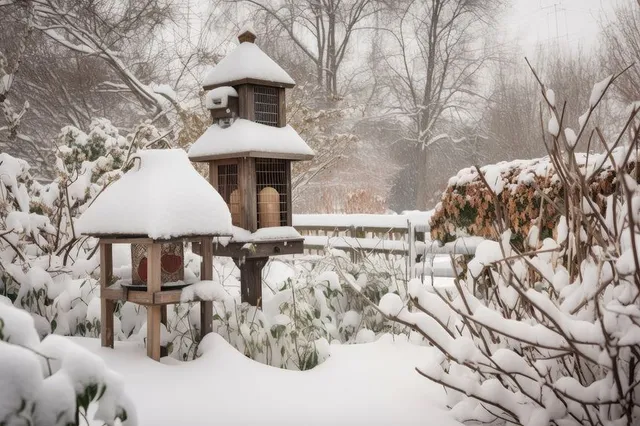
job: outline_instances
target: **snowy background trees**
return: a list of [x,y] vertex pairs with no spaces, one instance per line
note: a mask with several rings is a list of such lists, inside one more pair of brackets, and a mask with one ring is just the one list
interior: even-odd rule
[[[202,130],[207,121],[199,87],[206,70],[232,48],[237,29],[252,20],[261,47],[288,70],[299,85],[289,94],[290,120],[319,154],[313,164],[300,167],[296,198],[299,211],[341,211],[342,205],[326,202],[363,187],[371,199],[384,200],[384,208],[396,211],[434,206],[449,177],[470,163],[515,159],[525,152],[542,154],[533,132],[516,129],[537,124],[534,95],[537,90],[523,60],[523,47],[507,35],[511,3],[503,1],[433,0],[400,1],[364,0],[309,2],[305,0],[274,2],[247,0],[196,2],[187,0],[136,2],[26,2],[5,0],[1,4],[3,66],[7,75],[15,74],[7,101],[18,111],[27,100],[30,112],[21,116],[26,126],[13,135],[12,115],[3,114],[0,125],[0,147],[38,168],[36,178],[53,179],[54,137],[65,124],[86,129],[94,118],[106,118],[125,135],[147,119],[170,137],[182,132],[181,145]],[[602,14],[601,48],[543,40],[527,55],[538,70],[553,78],[564,97],[577,101],[577,91],[568,87],[598,79],[638,58],[633,18],[640,8],[635,2],[623,2],[613,14]],[[634,69],[620,83],[616,96],[601,113],[617,108],[617,101],[634,99]],[[169,99],[154,90],[166,84],[175,96]],[[506,110],[518,114],[517,122],[503,119]]]

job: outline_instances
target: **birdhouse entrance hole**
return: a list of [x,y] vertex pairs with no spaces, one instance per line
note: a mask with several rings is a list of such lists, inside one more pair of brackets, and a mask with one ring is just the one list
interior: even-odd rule
[[281,226],[287,226],[288,209],[288,182],[289,164],[287,160],[273,159],[264,159],[258,158],[256,162],[257,206],[257,222],[258,228]]

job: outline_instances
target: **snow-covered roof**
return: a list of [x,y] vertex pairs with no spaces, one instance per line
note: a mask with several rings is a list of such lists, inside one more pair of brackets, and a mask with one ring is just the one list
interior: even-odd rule
[[239,45],[216,65],[207,75],[203,82],[204,89],[210,89],[221,86],[231,86],[247,82],[268,82],[279,87],[293,87],[295,84],[294,80],[274,61],[255,44],[248,42],[244,42]]
[[227,86],[221,86],[209,91],[206,95],[205,101],[205,105],[207,109],[217,109],[226,108],[228,105],[228,97],[238,97],[238,93],[233,87]]
[[81,234],[99,236],[147,236],[154,239],[168,239],[176,237],[204,235],[231,235],[232,229],[230,212],[223,199],[211,185],[194,169],[187,156],[186,152],[180,149],[168,150],[143,150],[136,155],[141,160],[134,167],[104,190],[81,216],[76,223],[76,228]]
[[270,126],[243,119],[237,119],[228,128],[223,128],[216,124],[209,127],[202,136],[196,140],[189,150],[189,158],[194,161],[204,161],[216,159],[242,157],[252,157],[275,158],[298,160],[310,160],[314,155],[313,151],[291,126],[279,127]]

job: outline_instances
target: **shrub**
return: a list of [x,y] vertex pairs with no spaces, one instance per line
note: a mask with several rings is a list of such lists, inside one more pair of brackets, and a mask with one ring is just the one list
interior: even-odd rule
[[[449,242],[460,236],[477,236],[497,240],[498,236],[495,231],[497,222],[502,220],[507,228],[512,231],[512,237],[520,248],[534,226],[541,238],[552,237],[564,209],[567,193],[554,163],[550,157],[531,160],[504,162],[479,168],[481,177],[477,168],[462,169],[455,177],[451,178],[431,220],[431,235],[433,239]],[[595,202],[602,215],[605,208],[605,199],[617,191],[618,180],[615,162],[601,156],[575,153],[576,166],[582,174],[589,175],[588,191],[585,195]],[[626,165],[625,173],[631,173],[635,168],[636,164],[633,158]],[[611,152],[615,159],[624,151],[619,148]],[[501,212],[496,211],[495,196],[499,199]],[[598,167],[597,173],[591,174]]]
[[[499,217],[493,235],[499,235],[498,241],[486,241],[478,247],[475,258],[468,263],[465,278],[455,280],[455,288],[445,291],[414,279],[409,286],[410,306],[393,294],[384,296],[379,305],[380,312],[420,333],[442,353],[438,360],[419,369],[419,373],[449,389],[449,403],[459,420],[485,423],[535,425],[631,425],[640,422],[640,395],[637,388],[640,383],[640,323],[640,259],[638,253],[640,190],[634,165],[640,137],[640,126],[634,125],[640,106],[634,106],[626,124],[615,141],[609,144],[602,140],[606,153],[593,157],[593,162],[581,162],[575,148],[591,115],[615,77],[610,77],[594,87],[588,112],[581,117],[579,134],[570,129],[560,132],[565,114],[554,105],[553,93],[540,84],[551,117],[545,142],[549,150],[549,161],[557,172],[552,176],[562,190],[564,203],[555,203],[553,221],[553,232],[543,236],[533,225],[521,244],[514,244],[513,231],[508,229],[505,216]],[[608,184],[608,197],[592,188],[606,162],[616,178]],[[497,196],[494,182],[485,175],[487,189],[497,212],[508,209],[505,200]],[[594,135],[600,139],[603,133],[596,127]]]
[[[136,415],[133,405],[123,390],[123,379],[107,368],[102,359],[67,339],[51,335],[40,341],[33,319],[27,312],[13,307],[6,298],[0,296],[0,370],[0,425],[52,425],[86,424],[91,420],[100,420],[106,424],[112,424],[118,418],[123,425],[137,425]],[[90,405],[97,405],[97,409],[90,409]]]

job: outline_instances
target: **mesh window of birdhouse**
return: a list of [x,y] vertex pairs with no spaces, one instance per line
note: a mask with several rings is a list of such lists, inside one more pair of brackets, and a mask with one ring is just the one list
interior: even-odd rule
[[233,226],[241,226],[240,207],[240,197],[238,185],[238,164],[226,164],[224,165],[218,165],[218,191],[227,204],[231,213]]
[[259,86],[254,86],[254,104],[255,122],[276,127],[278,126],[279,101],[278,96],[278,88]]
[[288,162],[285,160],[271,159],[256,159],[257,208],[257,224],[258,228],[272,227],[277,226],[287,226],[288,200],[288,191],[287,172]]

